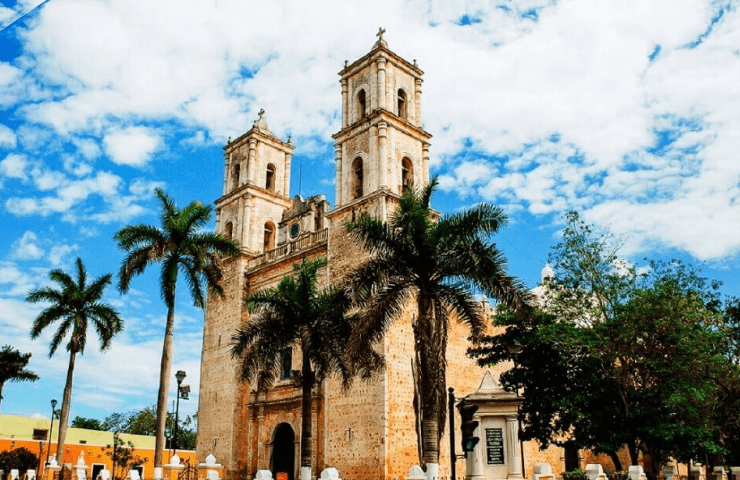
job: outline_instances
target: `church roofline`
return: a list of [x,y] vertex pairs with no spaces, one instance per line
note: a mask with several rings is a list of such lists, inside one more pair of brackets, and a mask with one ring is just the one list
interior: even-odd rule
[[424,73],[418,66],[409,62],[388,48],[387,43],[381,39],[373,47],[373,49],[362,57],[356,60],[351,64],[345,66],[338,74],[343,78],[352,74],[363,67],[373,59],[384,54],[392,58],[397,65],[407,70],[411,74],[417,77],[422,77]]
[[228,142],[223,148],[224,152],[228,152],[239,147],[248,141],[249,137],[254,136],[259,138],[262,140],[272,141],[278,148],[282,147],[287,153],[291,153],[296,147],[290,142],[285,142],[281,140],[269,131],[265,132],[257,126],[252,126],[248,131],[237,138]]

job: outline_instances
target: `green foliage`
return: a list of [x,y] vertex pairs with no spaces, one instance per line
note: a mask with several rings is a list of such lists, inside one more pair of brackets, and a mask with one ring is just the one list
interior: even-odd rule
[[69,354],[68,367],[61,408],[58,436],[58,446],[57,460],[61,464],[71,401],[73,377],[76,355],[83,355],[88,337],[88,329],[93,328],[98,337],[101,351],[105,351],[110,347],[113,337],[123,329],[124,323],[115,308],[101,301],[106,287],[110,284],[112,275],[108,274],[98,277],[88,285],[87,272],[81,259],[77,258],[75,263],[76,279],[60,269],[51,270],[49,277],[60,288],[46,287],[30,292],[26,298],[28,303],[37,303],[41,302],[49,304],[33,322],[31,333],[33,339],[38,338],[44,330],[54,324],[58,325],[50,343],[49,357],[52,357],[65,338],[70,336],[65,348]]
[[134,444],[130,441],[125,441],[120,438],[118,434],[114,434],[114,442],[111,447],[104,449],[104,454],[111,458],[113,469],[110,477],[114,480],[119,480],[124,479],[131,468],[139,466],[145,463],[149,459],[136,454]]
[[562,473],[562,480],[588,480],[588,476],[585,471],[578,469],[574,469],[574,470]]
[[[101,430],[140,435],[146,435],[153,436],[156,432],[156,408],[152,405],[139,410],[135,410],[119,413],[121,412],[114,413],[105,418],[101,423]],[[194,450],[196,443],[197,424],[195,416],[179,417],[178,439],[177,444],[179,449]],[[166,424],[169,426],[170,434],[170,439],[174,432],[175,412],[168,412]]]
[[507,274],[505,256],[490,239],[508,220],[502,209],[486,203],[434,220],[439,216],[431,209],[430,201],[438,182],[435,178],[419,192],[409,187],[403,194],[394,215],[386,222],[364,215],[356,222],[347,224],[346,228],[371,256],[349,276],[350,287],[364,311],[353,334],[350,349],[357,343],[374,343],[380,341],[392,323],[400,318],[411,301],[418,313],[412,321],[415,349],[413,364],[415,393],[414,406],[420,406],[422,419],[417,409],[417,436],[421,464],[439,462],[439,441],[444,431],[446,415],[446,358],[448,322],[452,314],[469,329],[472,338],[482,333],[481,306],[472,294],[475,289],[519,310],[524,308],[528,297],[519,281]]
[[31,353],[22,353],[9,345],[4,345],[0,351],[0,403],[3,398],[2,393],[5,382],[37,381],[38,377],[34,372],[26,368],[32,355]]
[[211,207],[194,201],[181,210],[162,189],[156,189],[155,194],[161,205],[160,227],[142,224],[125,226],[113,236],[119,248],[127,253],[119,271],[118,289],[122,292],[128,292],[132,278],[141,274],[152,264],[161,262],[160,279],[160,294],[168,310],[165,328],[157,403],[156,439],[154,461],[155,467],[161,467],[167,411],[167,394],[171,371],[175,309],[175,294],[179,273],[183,275],[195,306],[203,308],[205,304],[204,284],[213,295],[222,295],[222,257],[239,254],[239,245],[232,239],[218,233],[205,233],[201,230],[207,225],[211,217]]
[[25,447],[22,447],[14,449],[0,452],[0,469],[9,474],[11,469],[18,469],[20,474],[22,475],[29,469],[37,469],[39,464],[39,460],[37,456]]
[[232,357],[238,359],[239,377],[244,381],[253,382],[258,390],[268,389],[280,375],[282,355],[290,348],[301,352],[301,370],[294,375],[294,383],[302,388],[301,465],[310,467],[312,454],[311,437],[311,392],[315,385],[334,373],[338,373],[347,388],[353,376],[358,373],[364,378],[369,378],[373,372],[382,366],[382,357],[369,346],[354,362],[346,355],[346,347],[355,319],[345,314],[351,306],[346,291],[337,288],[319,289],[319,270],[327,265],[326,259],[304,260],[299,264],[294,265],[294,275],[284,277],[277,287],[254,293],[247,300],[247,307],[252,315],[251,320],[238,329],[232,338]]
[[107,430],[101,421],[97,419],[77,416],[71,421],[70,427],[75,428],[89,429],[92,430],[103,431]]
[[627,480],[629,479],[629,475],[627,471],[620,470],[620,471],[611,472],[607,472],[607,477],[611,480]]
[[[515,315],[505,312],[497,316],[495,323],[506,328],[502,334],[484,338],[482,345],[470,351],[484,365],[516,360],[516,367],[503,374],[501,380],[506,388],[524,387],[524,400],[521,411],[524,439],[537,439],[543,446],[569,439],[578,447],[609,454],[619,470],[621,466],[615,453],[626,445],[634,465],[640,452],[650,455],[657,472],[663,459],[672,456],[682,460],[723,450],[716,440],[713,400],[716,396],[716,385],[708,375],[726,362],[718,347],[724,338],[717,282],[708,282],[692,268],[679,262],[650,262],[648,270],[640,271],[617,256],[619,241],[607,233],[596,233],[581,221],[575,212],[568,215],[563,240],[555,248],[551,258],[556,276],[544,284],[544,308],[525,315]],[[515,358],[506,347],[515,343],[521,344],[523,351]]]

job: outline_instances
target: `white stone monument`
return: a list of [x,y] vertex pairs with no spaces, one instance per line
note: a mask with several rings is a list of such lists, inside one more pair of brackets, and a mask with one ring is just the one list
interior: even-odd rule
[[523,475],[520,445],[518,435],[518,410],[522,399],[514,392],[506,392],[488,371],[484,376],[478,390],[465,398],[466,402],[480,407],[475,414],[475,419],[480,422],[474,433],[480,440],[472,452],[467,452],[465,480],[523,480]]
[[424,473],[420,466],[416,465],[413,465],[410,470],[406,480],[423,480],[426,478]]
[[629,466],[628,475],[630,480],[646,480],[646,476],[641,465],[632,465]]
[[140,475],[138,470],[136,469],[130,469],[127,474],[126,479],[129,480],[140,480]]
[[270,470],[258,470],[255,477],[255,480],[273,480],[272,473]]
[[712,476],[713,480],[727,480],[727,476],[723,466],[718,466],[716,468],[715,466]]
[[330,467],[331,468],[326,468],[321,472],[320,479],[323,480],[341,480],[341,479],[338,472],[336,468]]
[[36,473],[35,469],[28,469],[24,477],[25,480],[36,480]]
[[80,451],[75,468],[75,478],[78,480],[87,480],[86,478],[87,470],[90,468],[85,464],[84,451]]
[[95,480],[110,480],[111,478],[111,472],[105,468],[102,468],[104,469],[100,470]]
[[555,477],[552,471],[552,466],[548,463],[538,463],[534,465],[533,472],[533,480],[555,480]]
[[585,471],[589,479],[590,480],[608,480],[606,475],[604,474],[602,466],[599,464],[586,464]]
[[9,480],[18,480],[19,478],[19,470],[17,469],[11,469],[10,472],[9,476]]

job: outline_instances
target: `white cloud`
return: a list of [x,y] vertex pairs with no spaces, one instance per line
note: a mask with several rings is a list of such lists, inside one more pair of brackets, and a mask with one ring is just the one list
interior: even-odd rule
[[105,136],[103,141],[106,153],[111,158],[114,163],[121,165],[126,165],[139,167],[145,165],[150,160],[151,156],[161,145],[161,140],[159,135],[151,129],[140,127],[132,127],[124,129],[112,131]]
[[42,258],[45,252],[38,244],[38,238],[34,232],[30,231],[26,231],[23,236],[14,242],[12,248],[12,258],[23,260],[29,260]]
[[[425,128],[433,134],[432,163],[445,189],[543,216],[578,207],[603,223],[609,216],[598,214],[626,204],[636,213],[634,231],[641,245],[661,245],[683,249],[702,259],[740,252],[740,230],[711,246],[676,222],[656,222],[651,214],[666,207],[678,212],[697,204],[722,209],[702,216],[708,229],[723,231],[720,221],[733,215],[740,175],[740,162],[730,161],[739,149],[740,60],[736,53],[740,38],[740,12],[728,7],[716,24],[709,26],[721,7],[705,0],[670,1],[534,0],[507,3],[505,9],[485,1],[466,2],[464,7],[446,1],[379,1],[371,12],[352,5],[323,2],[285,6],[279,4],[261,5],[259,18],[249,14],[255,6],[249,2],[207,3],[185,0],[174,10],[171,2],[58,0],[43,5],[35,24],[22,36],[34,82],[22,81],[21,64],[0,63],[0,83],[21,99],[19,84],[35,98],[18,111],[28,120],[43,123],[61,134],[73,134],[80,156],[92,161],[101,149],[118,165],[144,167],[169,139],[161,124],[182,126],[184,145],[216,142],[245,132],[263,106],[272,130],[282,137],[292,134],[301,154],[323,154],[328,138],[339,129],[337,71],[345,61],[366,53],[378,25],[386,27],[388,44],[401,55],[413,59],[427,72],[422,95]],[[16,212],[55,212],[83,202],[80,196],[61,194],[43,199],[15,198],[7,204]],[[142,213],[137,201],[121,199],[109,202],[116,207],[96,214],[95,220],[110,223]],[[64,171],[85,178],[95,172],[92,162],[66,158]],[[335,29],[315,29],[325,18],[343,18]],[[37,188],[52,187],[57,177],[36,177]],[[365,34],[366,44],[347,40]],[[663,134],[677,137],[662,146]],[[698,127],[685,128],[685,122],[696,122]]]
[[8,127],[6,125],[0,124],[0,147],[7,147],[12,148],[16,146],[17,142],[17,138],[14,132]]
[[1,174],[9,178],[24,179],[26,176],[25,172],[28,162],[24,156],[19,154],[10,154],[0,162],[0,174]]

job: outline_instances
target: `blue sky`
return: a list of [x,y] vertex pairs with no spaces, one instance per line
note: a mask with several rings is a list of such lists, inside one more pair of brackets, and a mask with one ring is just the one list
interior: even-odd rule
[[[51,268],[69,270],[80,255],[93,276],[117,271],[123,256],[111,241],[115,230],[131,222],[157,223],[153,189],[161,186],[182,205],[194,199],[210,204],[222,193],[224,142],[247,131],[263,107],[272,132],[296,144],[291,191],[305,196],[323,192],[333,204],[334,176],[332,134],[339,130],[341,95],[337,74],[345,62],[367,54],[381,25],[390,48],[426,71],[422,98],[425,129],[432,134],[432,172],[440,176],[441,189],[434,206],[445,213],[486,200],[505,207],[511,223],[496,239],[509,258],[511,272],[534,287],[568,209],[578,209],[587,221],[624,237],[623,254],[637,265],[645,258],[679,258],[699,265],[707,276],[723,280],[726,294],[739,295],[740,235],[740,15],[737,1],[645,0],[506,0],[458,2],[407,0],[374,1],[372,11],[350,2],[298,2],[119,0],[12,0],[0,7],[0,273],[0,342],[33,353],[31,367],[43,378],[34,384],[6,384],[2,413],[48,416],[50,398],[61,398],[67,359],[63,349],[48,360],[48,339],[31,341],[27,332],[40,307],[22,301],[29,290],[45,285]],[[154,404],[165,314],[154,273],[134,280],[131,293],[121,296],[111,287],[106,298],[122,313],[127,327],[106,354],[98,353],[94,340],[77,363],[71,415],[99,417]],[[183,294],[178,299],[173,370],[186,369],[193,392],[197,392],[203,316]],[[187,415],[197,408],[197,393],[180,408]]]

